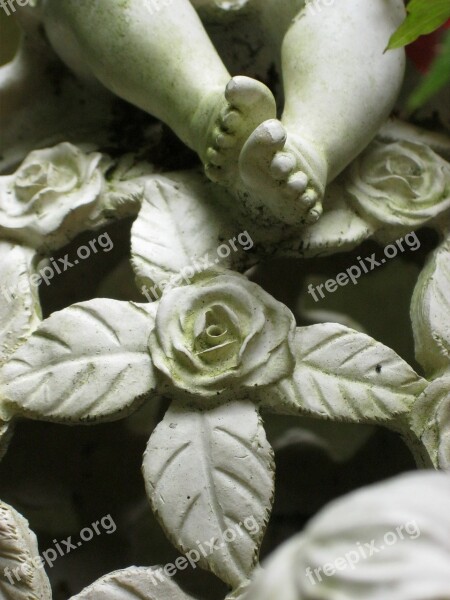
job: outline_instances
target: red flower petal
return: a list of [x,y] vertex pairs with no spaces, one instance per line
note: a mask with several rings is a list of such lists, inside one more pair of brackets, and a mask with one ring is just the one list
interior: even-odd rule
[[406,51],[409,58],[420,72],[425,73],[427,72],[437,54],[439,46],[444,30],[450,29],[450,19],[440,28],[431,34],[419,37],[415,42],[406,47]]

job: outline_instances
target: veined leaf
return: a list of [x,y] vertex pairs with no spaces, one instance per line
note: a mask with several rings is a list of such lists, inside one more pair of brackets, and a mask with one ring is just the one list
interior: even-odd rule
[[392,350],[368,336],[338,324],[326,323],[297,329],[295,341],[296,363],[293,375],[275,384],[260,389],[261,407],[282,414],[312,415],[337,420],[366,423],[387,422],[409,411],[416,398],[426,386],[426,382],[417,375],[413,369]]
[[150,438],[144,458],[143,469],[147,492],[154,511],[171,541],[183,552],[191,552],[190,556],[197,559],[198,565],[210,570],[234,588],[245,582],[249,577],[258,559],[259,550],[271,507],[273,492],[273,452],[266,438],[260,418],[253,404],[249,402],[234,402],[204,411],[188,410],[185,406],[173,404]]
[[134,407],[136,399],[155,387],[154,371],[147,348],[148,337],[153,326],[156,305],[129,303],[106,299],[96,299],[71,306],[53,314],[45,320],[4,366],[0,372],[6,408],[13,414],[25,414],[32,417],[64,422],[71,421],[111,420],[124,416]]
[[52,596],[50,585],[44,569],[44,561],[40,558],[35,534],[31,531],[25,518],[7,504],[0,502],[0,598],[7,600],[51,600]]
[[418,279],[411,303],[411,317],[415,343],[416,357],[428,375],[433,376],[440,372],[450,368],[450,237],[434,252]]
[[[189,272],[191,278],[194,273],[207,268],[217,267],[219,263],[226,268],[230,266],[230,259],[220,259],[217,249],[225,235],[231,235],[232,228],[227,222],[227,214],[219,206],[216,198],[211,198],[211,184],[197,173],[187,172],[177,176],[165,177],[159,176],[154,178],[147,183],[141,210],[132,228],[132,264],[137,276],[138,283],[145,286],[156,284],[158,292],[153,296],[157,297],[168,283],[179,286],[189,282]],[[157,285],[164,282],[160,289]],[[183,274],[188,278],[183,280]]]
[[162,580],[154,573],[159,568],[141,567],[143,568],[132,567],[122,570],[116,571],[105,576],[98,580],[75,596],[70,600],[188,600],[194,600],[193,597],[187,594],[180,589],[176,583],[169,578]]
[[32,285],[30,278],[35,275],[32,263],[35,256],[34,250],[6,242],[0,242],[0,364],[4,363],[7,358],[20,344],[24,342],[40,323],[41,317],[41,312],[37,290],[37,287]]
[[[0,243],[0,366],[4,363],[13,352],[26,340],[37,327],[42,318],[37,287],[32,285],[32,276],[38,278],[34,269],[34,262],[36,255],[34,250],[4,241]],[[0,418],[0,460],[6,450],[12,434],[12,422],[3,422]],[[0,405],[0,415],[2,410]]]
[[450,469],[450,372],[441,377],[431,382],[415,404],[410,418],[411,428],[426,448],[431,461],[436,468]]

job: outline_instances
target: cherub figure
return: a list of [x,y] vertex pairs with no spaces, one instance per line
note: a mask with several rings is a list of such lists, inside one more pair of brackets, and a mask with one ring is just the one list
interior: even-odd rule
[[[241,197],[255,198],[280,220],[290,224],[311,223],[319,218],[324,189],[369,143],[391,111],[401,86],[404,67],[404,54],[402,50],[384,52],[390,36],[405,16],[403,0],[314,0],[308,4],[300,0],[133,0],[38,0],[37,10],[47,36],[58,55],[79,77],[98,81],[111,91],[166,123],[184,143],[197,152],[210,179],[227,187]],[[245,76],[231,76],[210,40],[196,10],[210,6],[216,10],[233,8],[252,11],[270,43],[274,43],[280,56],[285,102],[281,118],[277,119],[277,108],[273,94],[263,83]]]

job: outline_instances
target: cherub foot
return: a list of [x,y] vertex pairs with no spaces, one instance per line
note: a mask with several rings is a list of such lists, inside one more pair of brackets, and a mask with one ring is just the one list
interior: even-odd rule
[[240,154],[244,144],[253,131],[263,122],[276,116],[276,102],[271,92],[265,85],[258,81],[244,76],[236,76],[227,84],[223,101],[223,106],[219,107],[218,116],[214,121],[207,134],[207,148],[204,156],[205,170],[207,177],[217,183],[224,185],[230,185],[234,183],[239,175],[238,162]]
[[288,134],[280,121],[273,119],[263,123],[254,131],[245,144],[240,155],[239,166],[241,179],[251,195],[256,197],[280,220],[290,225],[311,224],[318,220],[322,213],[322,200],[326,182],[327,168],[325,159],[308,143],[294,135]]

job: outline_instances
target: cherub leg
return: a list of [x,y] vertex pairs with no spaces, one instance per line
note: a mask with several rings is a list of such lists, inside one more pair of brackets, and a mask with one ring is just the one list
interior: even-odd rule
[[261,83],[246,77],[231,77],[216,52],[194,9],[188,0],[129,0],[122,2],[107,0],[45,0],[43,19],[48,37],[61,58],[81,76],[96,78],[105,86],[116,94],[165,122],[186,144],[198,152],[210,177],[227,183],[238,176],[238,159],[242,146],[252,131],[264,121],[275,116],[275,101],[270,91]]
[[246,187],[263,201],[278,218],[288,223],[314,222],[321,214],[321,201],[326,183],[334,179],[371,140],[391,111],[401,86],[404,67],[404,52],[400,50],[384,52],[390,36],[405,16],[403,0],[336,0],[332,3],[315,0],[304,8],[289,28],[284,38],[282,50],[282,63],[286,105],[281,121],[269,120],[258,127],[245,144],[240,157],[240,172]]

